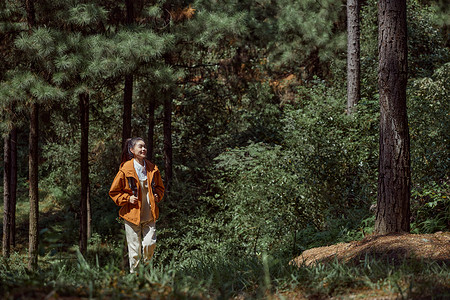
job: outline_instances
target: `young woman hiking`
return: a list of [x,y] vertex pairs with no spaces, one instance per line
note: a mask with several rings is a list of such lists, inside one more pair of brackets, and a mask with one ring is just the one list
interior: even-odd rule
[[142,138],[137,137],[128,139],[125,143],[122,155],[122,162],[119,170],[110,188],[109,195],[120,208],[119,213],[120,217],[124,219],[130,267],[130,272],[134,273],[142,258],[144,262],[151,259],[156,245],[156,229],[155,224],[159,214],[157,203],[162,200],[164,193],[164,185],[159,171],[156,165],[152,163],[145,158],[147,153],[145,142]]

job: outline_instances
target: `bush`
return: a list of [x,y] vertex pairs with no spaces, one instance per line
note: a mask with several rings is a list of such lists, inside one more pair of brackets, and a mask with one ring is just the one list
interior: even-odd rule
[[[375,199],[377,154],[377,112],[373,112],[374,106],[370,101],[362,102],[358,107],[358,112],[350,116],[346,115],[342,105],[344,97],[340,90],[329,87],[318,79],[308,87],[301,87],[295,104],[283,107],[281,119],[283,129],[279,131],[280,142],[272,144],[265,142],[251,141],[248,145],[227,149],[216,158],[214,182],[215,194],[205,199],[220,208],[216,216],[225,227],[223,239],[233,242],[246,252],[255,254],[281,252],[295,253],[298,246],[297,239],[298,231],[310,226],[318,230],[325,230],[335,225],[330,223],[329,219],[344,216],[351,218],[350,211],[355,208],[363,208],[367,212],[370,205]],[[352,215],[362,217],[365,213]],[[351,225],[357,227],[357,221]]]

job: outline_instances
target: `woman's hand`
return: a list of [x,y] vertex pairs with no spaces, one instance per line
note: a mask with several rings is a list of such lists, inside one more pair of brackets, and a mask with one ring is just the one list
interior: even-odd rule
[[133,195],[131,197],[130,195],[129,202],[132,204],[137,204],[138,200],[138,197],[137,197]]

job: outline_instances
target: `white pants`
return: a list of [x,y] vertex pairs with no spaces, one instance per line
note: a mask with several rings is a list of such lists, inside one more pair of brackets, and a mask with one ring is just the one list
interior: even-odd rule
[[138,226],[125,220],[125,225],[126,237],[128,246],[128,250],[130,269],[130,273],[134,273],[140,262],[141,258],[142,258],[144,262],[149,260],[152,258],[156,244],[156,227],[154,221],[145,223]]

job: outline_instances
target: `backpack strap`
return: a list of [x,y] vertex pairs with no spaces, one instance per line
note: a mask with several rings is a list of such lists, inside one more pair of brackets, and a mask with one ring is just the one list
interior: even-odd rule
[[151,183],[151,186],[153,195],[156,194],[157,194],[156,191],[156,185],[154,179],[154,175],[153,175]]
[[133,195],[137,197],[138,196],[137,193],[137,186],[135,181],[133,177],[127,177],[129,186],[133,193]]

